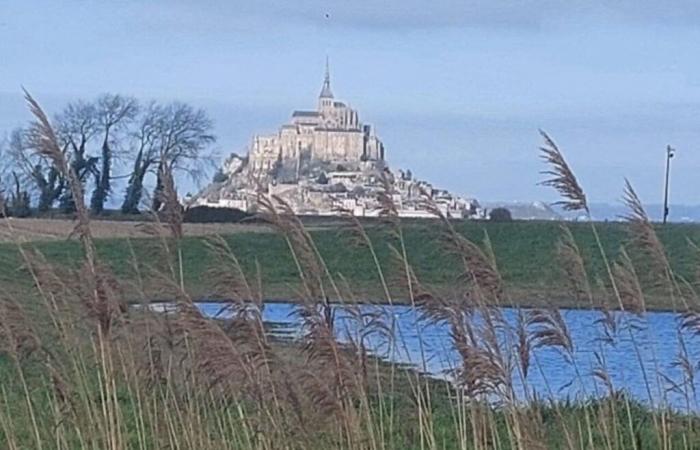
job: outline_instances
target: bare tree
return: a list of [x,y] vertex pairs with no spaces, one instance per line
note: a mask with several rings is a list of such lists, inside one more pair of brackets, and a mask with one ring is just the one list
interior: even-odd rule
[[[28,128],[17,128],[11,132],[8,147],[8,155],[13,165],[13,171],[18,171],[15,181],[21,180],[30,184],[38,197],[37,209],[41,212],[47,211],[53,207],[56,201],[60,199],[60,206],[66,212],[73,212],[75,207],[72,193],[66,187],[66,179],[43,154],[36,151],[35,144],[30,138]],[[90,103],[79,101],[68,104],[55,119],[56,134],[61,150],[80,180],[84,183],[89,173],[95,173],[98,158],[88,155],[88,145],[99,130],[95,106]]]
[[212,132],[213,124],[204,110],[194,108],[187,104],[175,102],[167,105],[151,104],[141,118],[138,129],[134,135],[135,160],[122,211],[129,213],[137,212],[143,193],[143,185],[146,175],[151,171],[155,172],[156,182],[152,208],[157,211],[161,206],[162,192],[164,185],[163,173],[173,174],[177,172],[183,172],[196,178],[201,172],[202,164],[205,160],[204,153],[209,146],[216,141]]
[[213,123],[203,109],[195,109],[187,104],[176,102],[168,105],[164,108],[164,121],[162,129],[163,134],[155,189],[152,208],[155,211],[159,210],[161,205],[162,192],[165,186],[164,173],[173,174],[177,172],[183,172],[196,179],[201,175],[202,165],[205,161],[204,152],[216,139],[212,133]]
[[115,156],[115,151],[119,146],[119,142],[128,128],[138,113],[138,102],[133,98],[110,94],[105,94],[98,98],[95,108],[97,127],[101,136],[101,145],[100,166],[99,170],[95,170],[95,187],[91,199],[91,209],[94,214],[99,214],[103,211],[105,203],[111,193],[112,167]]
[[[11,171],[14,182],[21,181],[25,186],[24,190],[28,192],[35,192],[38,199],[37,208],[39,212],[47,212],[59,198],[65,187],[65,179],[47,159],[33,150],[32,145],[28,137],[28,131],[23,128],[16,128],[10,133],[6,149],[6,155],[2,158],[6,165],[5,170],[7,176]],[[64,147],[65,152],[68,147]]]
[[[85,192],[85,184],[94,180],[94,188],[90,201],[90,209],[94,215],[102,212],[113,187],[115,161],[127,151],[133,161],[122,209],[126,213],[136,213],[144,192],[144,183],[149,173],[155,177],[156,185],[152,206],[156,211],[161,205],[164,174],[186,173],[196,179],[203,171],[203,164],[208,160],[205,153],[215,139],[212,133],[212,122],[204,111],[183,103],[158,104],[154,102],[142,109],[134,98],[105,93],[94,102],[76,101],[68,104],[55,118],[53,122],[58,146],[73,173]],[[33,148],[36,144],[30,137],[29,128],[18,128],[11,133],[3,161],[11,161],[11,169],[5,172],[6,198],[11,186],[14,192],[19,190],[36,196],[39,212],[49,211],[57,201],[64,212],[75,212],[75,200],[71,189],[67,189],[67,180],[42,153]]]
[[[97,119],[97,111],[94,104],[82,101],[78,101],[69,104],[56,118],[55,128],[59,144],[70,163],[70,167],[75,173],[80,183],[84,185],[87,178],[90,174],[96,175],[99,158],[88,153],[88,144],[99,132],[99,123]],[[61,209],[65,212],[75,212],[75,203],[71,189],[65,189],[60,200]]]
[[151,102],[138,119],[136,129],[132,132],[131,147],[134,157],[133,166],[126,190],[124,201],[121,208],[123,213],[134,214],[139,212],[139,206],[143,193],[143,187],[145,178],[150,169],[156,164],[159,158],[159,152],[162,116],[162,108]]
[[3,205],[4,211],[10,215],[16,217],[28,217],[31,213],[31,201],[29,192],[25,189],[18,173],[14,171],[12,173],[13,186],[14,188],[7,202],[7,206]]

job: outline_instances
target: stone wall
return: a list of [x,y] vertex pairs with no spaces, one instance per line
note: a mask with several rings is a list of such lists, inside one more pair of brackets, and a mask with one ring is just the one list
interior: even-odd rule
[[358,131],[334,130],[317,130],[314,135],[314,140],[312,154],[312,158],[323,161],[361,161],[364,151],[364,138],[362,133]]
[[370,160],[375,161],[384,159],[383,146],[373,133],[371,127],[360,122],[357,111],[340,102],[327,98],[321,98],[318,115],[305,111],[296,111],[290,123],[282,126],[276,135],[255,136],[250,154],[250,169],[257,173],[276,169],[281,165],[288,168],[299,167],[299,162],[305,158],[325,162],[358,162],[362,160]]

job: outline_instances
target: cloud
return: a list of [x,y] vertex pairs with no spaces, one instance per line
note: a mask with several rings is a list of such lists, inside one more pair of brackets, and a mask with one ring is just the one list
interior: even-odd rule
[[[588,21],[595,22],[608,21],[663,25],[700,25],[700,3],[689,0],[656,1],[652,0],[527,0],[520,1],[510,0],[356,0],[352,1],[304,0],[293,2],[286,0],[253,1],[245,0],[236,5],[237,9],[251,14],[267,16],[272,15],[287,19],[292,18],[322,26],[387,29],[461,27],[476,27],[540,29],[560,23]],[[211,0],[213,4],[219,0]]]
[[[176,32],[187,29],[203,32],[229,32],[247,22],[274,24],[288,26],[299,25],[321,29],[345,28],[380,31],[426,30],[448,28],[488,28],[502,30],[542,30],[579,24],[623,23],[644,26],[652,25],[669,26],[700,26],[700,3],[695,0],[426,0],[239,0],[161,0],[146,2],[139,0],[116,0],[107,7],[103,4],[73,0],[67,0],[58,8],[47,1],[45,7],[57,14],[70,9],[80,11],[99,11],[100,18],[95,25],[102,25],[120,17],[130,22],[129,26],[158,28]],[[253,26],[245,31],[260,32],[264,30]],[[18,1],[10,7],[20,7],[22,3]]]

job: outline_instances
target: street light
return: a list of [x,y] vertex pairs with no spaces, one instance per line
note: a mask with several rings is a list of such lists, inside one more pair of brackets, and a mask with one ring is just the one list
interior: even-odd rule
[[669,144],[666,149],[666,159],[665,182],[664,196],[663,217],[663,224],[667,224],[667,219],[669,212],[668,201],[669,189],[670,167],[670,160],[674,157],[675,151]]

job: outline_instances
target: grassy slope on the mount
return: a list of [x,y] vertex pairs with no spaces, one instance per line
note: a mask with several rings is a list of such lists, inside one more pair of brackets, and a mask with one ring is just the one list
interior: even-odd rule
[[[560,224],[553,222],[526,222],[517,221],[508,223],[460,222],[455,224],[459,232],[480,245],[488,234],[496,257],[498,266],[513,302],[525,304],[536,304],[546,299],[552,299],[562,307],[587,307],[587,304],[576,304],[566,297],[563,275],[555,254],[556,243],[561,234]],[[256,260],[267,296],[288,299],[293,293],[298,277],[293,259],[284,238],[276,234],[256,232],[241,232],[224,236],[252,281],[256,277]],[[378,276],[369,251],[364,247],[352,244],[357,241],[349,227],[340,226],[334,229],[318,230],[311,233],[332,275],[343,275],[361,295],[378,296],[381,292]],[[445,251],[439,240],[441,225],[436,221],[406,224],[403,228],[407,252],[418,277],[425,284],[449,290],[458,277],[461,266],[454,256]],[[158,239],[117,239],[98,239],[97,246],[103,261],[109,264],[120,278],[132,282],[135,278],[132,263],[132,249],[138,262],[145,267],[159,262],[153,259]],[[676,273],[691,282],[697,282],[698,254],[688,241],[700,242],[700,226],[673,224],[656,228]],[[206,296],[212,291],[206,274],[212,263],[203,237],[186,237],[182,243],[185,286],[196,296]],[[585,223],[568,223],[588,265],[591,282],[595,284],[596,278],[606,279],[605,270],[590,225]],[[74,266],[80,259],[79,245],[73,241],[52,241],[32,244],[52,262],[64,267]],[[384,230],[368,223],[367,229],[386,275],[390,281],[397,270],[390,246],[398,244]],[[625,224],[612,223],[596,223],[605,251],[613,261],[627,238]],[[0,245],[0,277],[13,279],[21,267],[16,246],[5,243]],[[649,298],[650,308],[671,308],[662,298]]]

